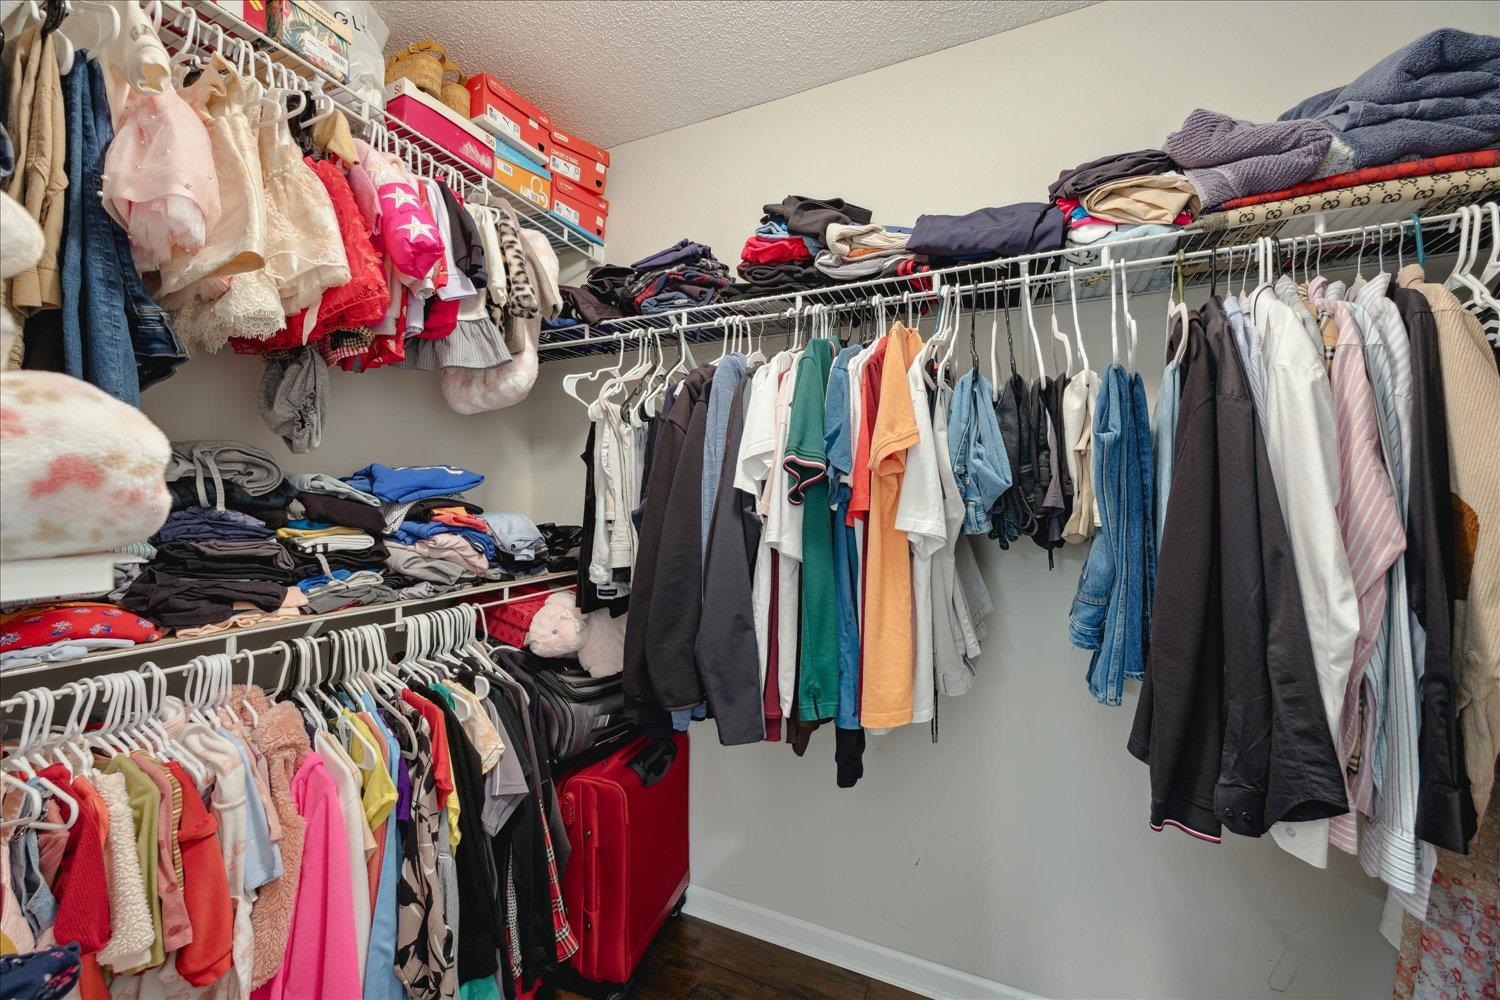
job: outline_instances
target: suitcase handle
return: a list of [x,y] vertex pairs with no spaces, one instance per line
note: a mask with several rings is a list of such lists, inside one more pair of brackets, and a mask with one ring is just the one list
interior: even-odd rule
[[666,774],[677,754],[676,745],[669,737],[654,741],[629,761],[628,767],[638,775],[644,787],[650,787],[660,781]]

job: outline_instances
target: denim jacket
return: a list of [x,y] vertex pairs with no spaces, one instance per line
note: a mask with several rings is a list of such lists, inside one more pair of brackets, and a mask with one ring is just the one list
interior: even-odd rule
[[984,534],[990,530],[990,509],[1012,483],[1011,469],[992,403],[992,384],[977,370],[971,370],[960,377],[956,386],[949,416],[948,446],[957,486],[965,504],[963,531],[968,534]]

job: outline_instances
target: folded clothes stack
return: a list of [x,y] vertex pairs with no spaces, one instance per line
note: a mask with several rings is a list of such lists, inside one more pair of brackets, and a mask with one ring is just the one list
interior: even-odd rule
[[[1257,124],[1203,109],[1192,111],[1179,130],[1166,138],[1162,148],[1183,167],[1207,210],[1265,204],[1388,180],[1413,180],[1398,190],[1381,192],[1381,201],[1422,199],[1440,191],[1416,178],[1436,178],[1454,169],[1477,169],[1472,162],[1461,167],[1435,161],[1422,172],[1364,173],[1413,161],[1438,160],[1500,145],[1500,37],[1444,28],[1430,33],[1387,56],[1352,82],[1308,98],[1284,112],[1276,122]],[[1317,180],[1337,178],[1332,185],[1316,185]]]
[[484,475],[454,466],[402,467],[373,463],[343,478],[319,473],[286,475],[270,454],[240,441],[175,442],[166,474],[176,507],[153,535],[126,548],[147,562],[122,567],[108,603],[57,603],[23,608],[0,617],[0,668],[78,658],[92,651],[155,641],[172,629],[181,637],[197,637],[357,606],[436,596],[450,589],[575,567],[580,527],[549,525],[550,539],[522,513],[487,511],[464,496],[484,483]]
[[1064,219],[1068,247],[1103,245],[1129,237],[1169,233],[1191,223],[1201,204],[1190,181],[1177,170],[1178,164],[1164,150],[1146,149],[1104,156],[1062,172],[1047,192]]
[[709,246],[685,239],[672,246],[641,259],[630,265],[635,275],[628,284],[624,293],[631,307],[630,311],[645,315],[713,303],[722,289],[732,282],[727,267],[715,258]]

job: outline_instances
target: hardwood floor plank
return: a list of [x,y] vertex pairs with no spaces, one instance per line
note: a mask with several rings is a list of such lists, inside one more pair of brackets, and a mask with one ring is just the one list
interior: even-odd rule
[[710,962],[766,985],[784,996],[806,1000],[846,1000],[863,996],[867,980],[865,976],[685,914],[675,922],[663,944],[686,955]]
[[878,980],[871,979],[864,1000],[922,1000],[922,995],[914,993]]
[[[917,1000],[918,995],[865,976],[685,914],[666,922],[637,973],[633,997],[637,1000]],[[557,991],[555,1000],[588,1000],[568,991]]]

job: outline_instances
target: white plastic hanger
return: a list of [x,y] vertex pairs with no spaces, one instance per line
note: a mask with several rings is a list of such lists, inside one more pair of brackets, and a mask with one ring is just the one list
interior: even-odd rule
[[1138,326],[1129,309],[1129,299],[1128,276],[1126,270],[1126,261],[1122,260],[1119,265],[1121,276],[1121,301],[1122,311],[1129,330],[1129,339],[1127,351],[1127,370],[1136,371],[1136,348],[1138,336]]
[[1041,345],[1040,337],[1035,324],[1031,296],[1031,288],[1029,270],[1029,262],[1022,260],[1020,265],[1022,297],[1027,325],[1031,338],[1038,367],[1037,378],[1042,379],[1047,378],[1047,371]]
[[1090,365],[1085,346],[1081,337],[1081,326],[1078,313],[1078,303],[1075,279],[1076,275],[1075,268],[1070,266],[1068,270],[1068,281],[1072,319],[1074,330],[1074,340],[1077,348],[1080,361],[1080,371],[1087,373],[1091,373]]
[[120,34],[121,20],[118,8],[105,0],[74,0],[74,11],[60,25],[58,33],[65,35],[76,50],[85,49],[96,53],[110,45]]
[[[1064,347],[1066,361],[1063,373],[1065,377],[1071,377],[1073,368],[1073,356],[1071,343],[1067,335],[1063,333],[1058,324],[1056,305],[1056,278],[1054,277],[1049,285],[1050,313],[1050,320],[1051,334],[1054,344],[1059,343]],[[1054,345],[1053,350],[1054,362],[1056,349]],[[1075,327],[1076,325],[1076,310],[1075,312]]]

